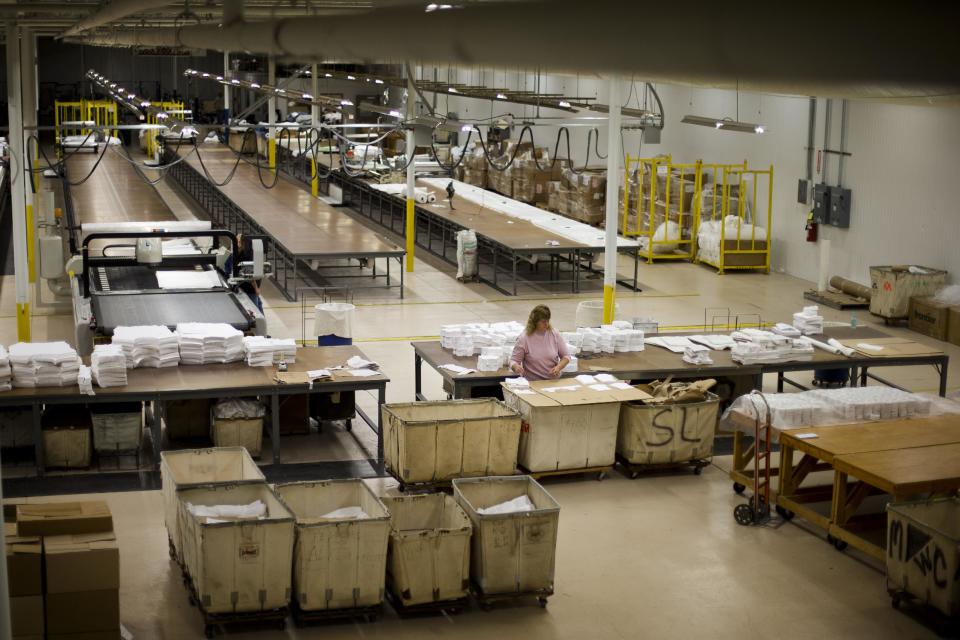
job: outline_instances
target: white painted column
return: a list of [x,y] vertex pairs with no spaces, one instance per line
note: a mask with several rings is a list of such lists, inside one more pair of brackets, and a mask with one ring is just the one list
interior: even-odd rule
[[[37,110],[36,36],[29,28],[21,28],[21,50],[20,67],[24,152],[24,159],[28,158],[34,169],[38,166],[39,150],[36,141],[29,141],[30,136],[38,137],[37,124]],[[30,172],[25,159],[25,203],[27,234],[28,279],[30,283],[36,282],[37,260],[36,196],[34,191],[39,189],[39,173]]]
[[[8,22],[6,26],[6,70],[8,94],[10,173],[11,194],[16,296],[16,313],[18,341],[29,341],[31,337],[30,316],[28,254],[25,193],[26,187],[21,82],[21,46],[19,36],[19,30],[13,22]],[[6,591],[6,579],[4,575],[0,580],[3,584],[0,600],[7,602],[3,595]]]
[[223,75],[224,79],[228,81],[224,86],[224,108],[227,119],[229,120],[230,113],[232,106],[231,100],[232,96],[231,91],[231,86],[229,82],[231,78],[230,59],[230,55],[229,51],[223,51],[223,67],[224,65]]
[[609,109],[607,147],[607,167],[604,274],[603,320],[605,324],[611,323],[614,319],[616,282],[617,278],[617,257],[618,188],[619,182],[621,150],[620,138],[621,122],[620,86],[620,76],[613,76],[608,81],[608,97]]
[[409,273],[414,271],[415,223],[415,164],[412,160],[415,146],[415,136],[412,121],[416,116],[416,92],[414,88],[414,78],[408,76],[406,104],[406,117],[408,121],[406,135],[406,158],[408,162],[406,176],[406,223],[405,227],[406,243],[406,269]]
[[[270,126],[267,131],[268,151],[268,166],[272,171],[276,169],[276,127]],[[277,124],[276,112],[277,102],[275,94],[268,99],[268,124],[273,125]],[[274,57],[271,53],[268,57],[268,84],[272,86],[276,86],[276,62]]]

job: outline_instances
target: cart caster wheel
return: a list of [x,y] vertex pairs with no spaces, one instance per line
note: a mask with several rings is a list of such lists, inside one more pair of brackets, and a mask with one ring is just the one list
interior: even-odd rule
[[480,608],[485,612],[489,612],[492,610],[492,606],[490,602],[480,602]]
[[406,486],[404,483],[400,483],[398,486],[398,490],[399,492],[403,493],[405,492],[407,487]]
[[[748,504],[751,509],[755,509],[759,511],[769,512],[769,508],[767,504],[766,506],[765,499],[761,496],[762,497],[755,496],[751,496],[748,501]],[[759,508],[757,505],[759,502]]]
[[733,491],[738,494],[742,494],[745,490],[746,489],[745,485],[735,482],[733,484]]
[[737,523],[744,526],[748,526],[754,524],[754,513],[752,507],[746,504],[738,504],[734,510],[734,518]]
[[547,607],[548,601],[547,597],[538,597],[538,603],[540,607],[545,609]]
[[204,637],[208,639],[212,639],[215,634],[213,625],[205,625],[204,630]]
[[900,594],[891,594],[891,606],[895,609],[899,609],[901,605],[902,601]]
[[834,538],[833,543],[834,548],[838,551],[842,552],[848,547],[848,543],[845,541],[840,539]]
[[776,512],[786,521],[789,521],[793,519],[795,515],[795,513],[779,505],[775,507]]
[[633,480],[637,479],[638,478],[640,474],[636,471],[632,471],[630,474],[630,478]]
[[694,467],[693,471],[694,475],[701,475],[703,467],[698,465]]
[[347,419],[345,423],[345,427],[348,432],[352,431],[352,420]]
[[603,481],[606,476],[606,473],[602,471],[597,474],[597,481]]

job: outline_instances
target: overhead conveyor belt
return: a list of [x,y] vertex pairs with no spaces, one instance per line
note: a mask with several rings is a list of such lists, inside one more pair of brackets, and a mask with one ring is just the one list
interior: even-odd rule
[[[204,167],[215,180],[223,182],[236,164],[236,154],[226,146],[202,145],[201,150],[203,166],[195,153],[174,165],[169,174],[204,208],[217,225],[239,234],[253,233],[269,237],[268,257],[273,266],[272,280],[289,300],[295,300],[305,266],[314,269],[331,281],[346,277],[374,279],[383,278],[385,288],[399,286],[403,298],[403,270],[399,269],[399,285],[391,280],[391,261],[401,263],[406,251],[335,208],[313,197],[303,189],[281,178],[269,190],[262,182],[272,185],[275,177],[265,166],[260,169],[244,161],[240,162],[233,177],[224,186],[217,186],[206,177]],[[353,259],[361,264],[361,273],[356,275],[322,274],[324,269],[343,269]],[[385,271],[377,272],[377,259],[382,259],[386,267]],[[168,149],[166,160],[170,162],[176,155]]]

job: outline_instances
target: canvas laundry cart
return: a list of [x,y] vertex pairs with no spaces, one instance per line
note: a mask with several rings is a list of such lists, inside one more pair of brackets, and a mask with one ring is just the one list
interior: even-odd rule
[[383,599],[390,520],[387,508],[367,485],[359,478],[278,485],[277,492],[296,518],[296,537],[293,571],[294,598],[299,619],[363,616],[370,619],[376,616]]
[[282,625],[288,614],[291,594],[294,535],[294,516],[266,484],[211,484],[178,492],[184,563],[189,579],[191,603],[197,605],[204,616],[206,637],[212,637],[216,625],[251,621],[276,620]]
[[436,493],[382,498],[390,514],[391,528],[387,569],[387,595],[398,612],[458,610],[465,605],[469,590],[471,523],[464,511],[450,495]]
[[177,495],[179,491],[198,486],[221,483],[245,483],[262,484],[266,482],[263,473],[243,447],[225,447],[187,450],[161,451],[161,478],[164,507],[164,517],[167,530],[171,557],[182,564],[182,546]]
[[408,403],[383,405],[381,422],[384,426],[385,465],[389,473],[399,481],[401,492],[409,485],[427,485],[447,482],[453,478],[493,475],[511,475],[515,473],[521,426],[520,416],[503,403],[492,398]]
[[548,597],[554,593],[554,572],[560,505],[540,484],[528,476],[512,476],[453,480],[455,498],[471,520],[474,529],[471,552],[471,579],[477,597],[485,609],[496,599],[536,596],[542,608],[546,606]]

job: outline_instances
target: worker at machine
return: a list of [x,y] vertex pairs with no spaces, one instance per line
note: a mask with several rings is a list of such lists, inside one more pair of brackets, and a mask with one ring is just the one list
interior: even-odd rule
[[551,310],[546,305],[538,305],[531,310],[524,332],[518,338],[510,359],[509,368],[516,374],[534,380],[557,378],[570,361],[570,355],[565,342],[558,331],[550,325]]
[[[246,294],[263,314],[263,304],[260,292],[261,280],[253,278],[239,283],[238,288]],[[237,241],[238,245],[235,252],[236,258],[240,263],[247,262],[252,262],[254,259],[252,243],[245,242],[243,234],[237,234]],[[234,256],[231,256],[226,265],[226,272],[231,273]]]

